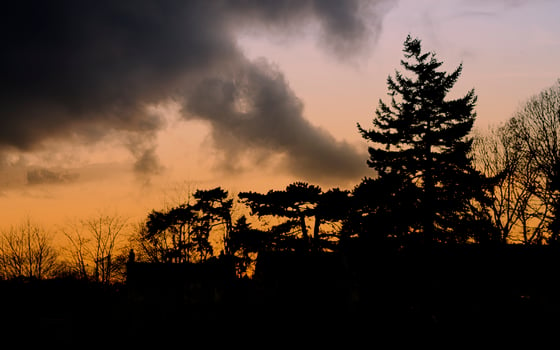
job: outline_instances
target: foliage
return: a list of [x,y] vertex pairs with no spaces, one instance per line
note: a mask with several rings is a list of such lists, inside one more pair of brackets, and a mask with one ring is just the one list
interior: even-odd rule
[[[443,63],[436,59],[435,53],[422,53],[421,41],[408,36],[404,43],[404,60],[400,61],[408,76],[397,71],[394,77],[388,76],[387,83],[392,102],[388,104],[380,100],[373,123],[373,128],[368,130],[358,124],[359,131],[365,139],[373,143],[369,148],[368,165],[373,168],[381,179],[391,176],[386,182],[389,194],[397,196],[399,203],[409,202],[408,207],[416,211],[408,225],[408,233],[421,232],[424,242],[429,244],[433,241],[446,242],[458,242],[472,238],[470,233],[460,228],[463,220],[485,220],[481,207],[486,200],[483,189],[486,185],[484,176],[474,169],[469,154],[473,140],[468,137],[476,116],[474,109],[476,98],[473,89],[461,98],[447,100],[447,95],[457,81],[462,71],[462,64],[450,73],[438,70]],[[415,186],[417,191],[410,187]]]
[[[140,242],[145,254],[149,256],[152,261],[161,262],[200,262],[204,261],[213,255],[213,247],[210,242],[210,233],[219,226],[223,227],[224,235],[223,241],[227,243],[227,237],[232,228],[231,212],[233,200],[228,198],[228,192],[218,187],[210,190],[197,190],[192,197],[196,200],[193,204],[186,203],[161,211],[153,211],[149,214],[144,226],[140,232]],[[229,250],[226,243],[223,250]]]
[[238,275],[247,275],[254,266],[259,252],[269,249],[271,242],[271,235],[264,231],[253,228],[247,221],[246,216],[241,216],[235,223],[233,226],[227,241],[228,250],[230,254],[237,258],[236,263]]
[[[342,219],[346,213],[344,209],[349,193],[336,188],[325,192],[319,187],[303,182],[295,182],[288,185],[285,190],[270,190],[265,194],[253,192],[243,192],[238,195],[242,202],[250,208],[252,213],[260,218],[266,216],[272,217],[281,221],[268,229],[271,236],[271,250],[294,250],[303,251],[328,249],[330,235],[321,231],[321,225],[327,223],[334,224]],[[313,221],[313,226],[311,234],[309,234],[310,226],[309,221]]]
[[375,179],[366,178],[352,190],[352,207],[342,229],[342,236],[347,239],[358,238],[372,244],[379,244],[387,240],[397,240],[403,242],[408,239],[409,234],[420,220],[418,208],[418,202],[419,192],[416,186],[405,178],[396,174],[389,174]]

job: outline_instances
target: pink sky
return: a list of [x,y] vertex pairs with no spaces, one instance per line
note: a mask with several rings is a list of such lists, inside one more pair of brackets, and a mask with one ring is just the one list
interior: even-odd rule
[[[463,94],[473,87],[478,95],[478,129],[507,120],[526,98],[554,84],[560,77],[560,1],[493,1],[403,0],[389,5],[377,40],[370,50],[336,57],[323,50],[314,37],[314,25],[287,32],[246,30],[235,34],[239,45],[250,60],[264,57],[282,72],[291,89],[303,104],[303,115],[312,125],[349,144],[365,154],[367,146],[356,131],[356,122],[368,126],[379,99],[386,99],[386,78],[398,68],[402,53],[402,43],[408,33],[421,39],[425,50],[434,51],[450,71],[462,62],[464,66],[463,73],[453,93]],[[135,222],[145,217],[149,211],[177,201],[187,189],[221,186],[233,193],[246,190],[264,191],[274,188],[281,188],[293,181],[304,180],[321,186],[350,188],[359,182],[360,176],[342,181],[326,177],[316,180],[295,175],[278,166],[285,155],[273,153],[264,155],[270,159],[262,160],[263,154],[248,151],[240,161],[244,165],[235,172],[226,171],[220,166],[221,154],[213,145],[208,122],[179,119],[180,107],[173,101],[149,107],[168,122],[148,141],[153,145],[161,166],[158,172],[147,176],[140,176],[131,171],[134,160],[123,136],[92,142],[74,142],[72,138],[61,140],[46,140],[39,149],[27,151],[8,149],[3,166],[0,170],[0,221],[3,227],[19,222],[26,216],[46,225],[63,224],[70,219],[87,217],[99,212],[118,213]],[[29,169],[55,169],[64,181],[30,184]],[[369,175],[368,168],[362,176]]]

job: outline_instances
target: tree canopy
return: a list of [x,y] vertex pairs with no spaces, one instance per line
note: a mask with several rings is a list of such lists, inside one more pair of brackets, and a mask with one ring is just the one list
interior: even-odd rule
[[375,170],[380,179],[394,178],[392,190],[397,197],[406,194],[405,202],[412,203],[419,215],[412,215],[413,220],[408,223],[408,232],[417,231],[423,233],[423,240],[429,244],[434,240],[444,242],[466,240],[470,234],[462,224],[482,214],[472,200],[485,201],[484,185],[486,179],[473,167],[470,153],[473,139],[469,137],[476,115],[474,109],[477,99],[473,89],[460,98],[448,99],[447,95],[454,86],[462,71],[462,63],[451,73],[439,70],[443,63],[437,60],[435,52],[422,52],[421,41],[408,35],[404,43],[404,59],[400,62],[406,73],[396,71],[394,77],[388,76],[387,83],[391,101],[389,105],[381,99],[372,122],[373,128],[367,130],[358,123],[358,128],[363,137],[370,142],[368,165]]
[[[270,190],[266,194],[253,192],[242,192],[237,196],[251,209],[251,213],[259,217],[266,216],[273,216],[281,221],[270,229],[276,245],[289,249],[318,250],[326,248],[328,237],[320,231],[321,223],[339,221],[343,219],[348,200],[349,192],[336,188],[323,192],[320,187],[303,182],[295,182],[288,185],[285,190]],[[311,235],[309,224],[313,220],[313,227]]]

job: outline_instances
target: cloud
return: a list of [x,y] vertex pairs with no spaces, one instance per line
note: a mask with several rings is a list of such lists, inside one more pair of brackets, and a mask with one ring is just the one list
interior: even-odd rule
[[155,140],[155,133],[145,133],[141,134],[135,133],[129,133],[125,138],[125,146],[131,153],[135,159],[133,166],[133,169],[136,174],[143,177],[152,175],[159,174],[164,170],[164,168],[156,151],[157,146]]
[[161,172],[163,168],[155,151],[155,148],[150,148],[143,151],[137,158],[134,164],[134,169],[137,173],[144,174],[156,174]]
[[[308,123],[301,113],[301,105],[277,69],[265,68],[262,63],[248,62],[236,41],[236,32],[247,26],[285,31],[307,25],[310,21],[318,24],[321,45],[338,58],[349,58],[376,41],[389,0],[365,1],[273,0],[205,1],[153,1],[149,0],[127,1],[98,0],[89,2],[32,0],[5,4],[0,16],[0,29],[3,34],[0,68],[0,148],[32,151],[43,148],[49,140],[94,142],[116,133],[133,133],[150,138],[164,126],[163,118],[149,111],[149,106],[171,99],[182,101],[191,114],[202,104],[226,106],[222,95],[213,96],[217,89],[231,89],[230,94],[243,95],[239,88],[252,90],[246,97],[247,103],[255,106],[251,115],[252,125],[247,121],[240,122],[242,115],[227,113],[201,113],[198,117],[211,121],[214,136],[227,135],[238,142],[234,153],[240,154],[242,148],[253,144],[285,154],[293,171],[307,172],[310,167],[301,163],[319,163],[326,152],[333,152],[333,158],[352,159],[357,155],[348,145],[335,142],[332,136]],[[156,154],[156,144],[129,149],[136,159],[134,169],[141,173],[161,170]],[[284,106],[268,99],[275,94],[283,95]],[[266,131],[264,121],[277,123],[276,131]],[[317,159],[308,153],[323,150]],[[258,84],[263,84],[263,93],[256,93]],[[196,97],[219,100],[192,101]],[[257,114],[275,112],[274,117]],[[273,103],[273,107],[266,107],[262,103]],[[204,87],[213,91],[201,92]],[[238,84],[237,77],[245,79]],[[231,134],[235,129],[241,134]],[[220,139],[215,144],[221,148]]]
[[191,95],[185,108],[192,114],[190,118],[206,120],[211,124],[212,136],[216,147],[226,153],[222,166],[234,169],[244,153],[257,151],[281,153],[285,155],[284,165],[293,174],[309,179],[340,178],[359,177],[363,175],[366,168],[364,159],[368,156],[359,152],[347,143],[338,141],[326,131],[313,125],[303,117],[303,104],[289,87],[283,75],[276,67],[262,58],[254,62],[246,62],[234,76],[210,78],[202,82]]
[[28,185],[51,184],[60,184],[69,183],[74,181],[78,179],[79,174],[75,173],[71,173],[67,171],[63,170],[59,170],[44,168],[37,168],[35,169],[29,169],[26,175],[27,183]]

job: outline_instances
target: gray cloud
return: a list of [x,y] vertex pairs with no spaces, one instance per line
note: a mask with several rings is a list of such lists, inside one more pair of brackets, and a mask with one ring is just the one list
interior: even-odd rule
[[134,164],[134,169],[137,173],[142,174],[153,174],[161,172],[163,168],[155,151],[155,148],[148,148],[140,153],[137,158]]
[[[0,66],[0,148],[30,151],[42,148],[47,140],[77,140],[95,141],[119,131],[152,137],[163,125],[161,118],[147,111],[147,106],[170,99],[182,100],[190,119],[193,112],[201,112],[195,117],[209,120],[216,145],[224,152],[240,154],[252,145],[286,155],[289,169],[297,173],[313,175],[327,162],[347,160],[350,175],[355,173],[355,166],[350,164],[359,157],[348,144],[337,142],[326,132],[309,124],[303,117],[301,104],[278,71],[262,64],[247,61],[235,38],[236,31],[247,26],[287,30],[304,26],[311,20],[319,24],[322,46],[339,57],[351,57],[361,48],[374,41],[379,32],[382,18],[391,0],[353,1],[288,0],[190,1],[120,1],[104,0],[85,2],[66,0],[52,2],[32,1],[6,3],[0,15],[0,28],[3,45]],[[134,169],[142,174],[161,170],[155,151],[157,144],[140,144],[129,148],[136,159]],[[240,96],[245,98],[236,102],[253,106],[252,112],[245,115],[228,111],[207,111],[210,105],[228,107],[227,102]],[[236,140],[234,150],[228,151],[234,144],[217,138],[227,134],[227,140]],[[323,168],[343,176],[343,170]],[[269,123],[276,123],[275,131],[270,131]],[[281,101],[271,101],[271,96],[282,97]],[[224,89],[233,96],[222,96]],[[258,84],[263,84],[263,91],[259,92]]]
[[286,167],[295,175],[313,179],[358,177],[364,174],[366,155],[360,153],[346,143],[337,141],[327,132],[313,125],[302,116],[303,104],[289,87],[283,75],[273,65],[262,59],[255,62],[247,62],[235,75],[224,78],[213,77],[201,82],[188,100],[186,108],[192,113],[192,117],[209,121],[212,127],[212,136],[217,147],[226,153],[223,166],[233,168],[243,154],[249,151],[276,152],[286,154]]
[[79,178],[79,174],[69,172],[64,170],[60,170],[44,168],[37,168],[33,169],[28,169],[26,176],[27,180],[27,184],[31,185],[46,184],[60,184],[69,183],[74,181]]
[[143,176],[142,177],[161,173],[165,169],[161,163],[156,151],[157,145],[155,141],[155,133],[144,132],[143,134],[131,133],[124,137],[126,147],[131,153],[135,159],[133,166],[133,169],[137,175]]

